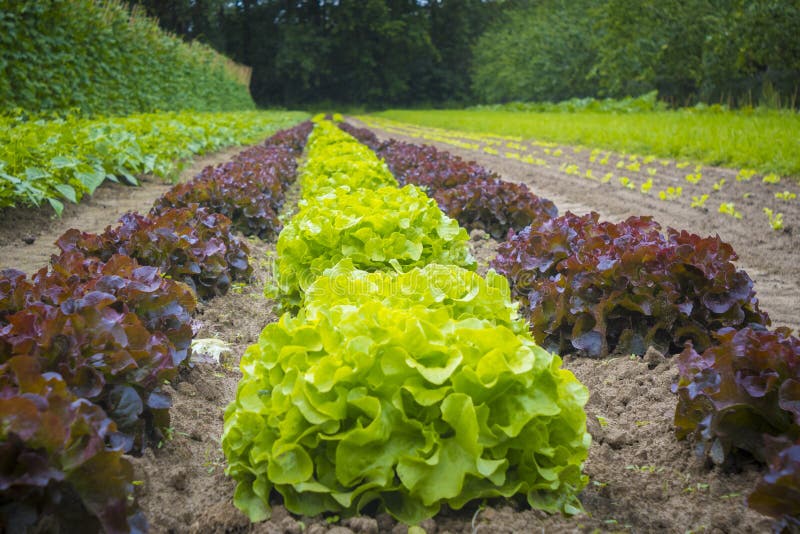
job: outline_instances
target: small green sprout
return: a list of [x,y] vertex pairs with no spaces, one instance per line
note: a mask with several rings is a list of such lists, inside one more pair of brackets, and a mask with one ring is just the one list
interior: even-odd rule
[[750,169],[741,169],[737,175],[735,179],[739,182],[743,182],[750,181],[757,171]]
[[631,181],[628,177],[624,176],[619,178],[619,181],[622,186],[626,188],[631,190],[635,189],[635,183]]
[[697,172],[699,173],[691,173],[686,175],[685,178],[686,181],[691,184],[697,184],[702,178],[702,173]]
[[742,217],[741,213],[735,209],[735,204],[731,202],[726,203],[721,203],[719,207],[718,212],[724,214],[729,215],[737,219],[741,219]]
[[703,208],[705,204],[709,197],[709,194],[703,194],[699,196],[692,196],[692,201],[690,207],[695,208]]
[[648,194],[653,185],[653,181],[650,177],[646,182],[641,185],[641,192],[645,194]]
[[713,186],[713,190],[719,192],[717,191],[721,191],[722,188],[726,182],[727,181],[723,178],[716,182]]
[[769,220],[769,223],[773,230],[776,231],[783,229],[783,214],[779,212],[774,212],[770,208],[764,207],[763,211],[767,216]]
[[797,196],[796,194],[788,191],[784,191],[781,193],[776,193],[775,196],[776,199],[787,201],[793,200],[798,197]]
[[766,175],[765,175],[762,180],[763,183],[772,184],[778,184],[781,180],[780,176],[775,173],[770,173]]
[[666,191],[659,191],[659,199],[667,201],[675,200],[682,196],[682,187],[677,187],[669,186]]

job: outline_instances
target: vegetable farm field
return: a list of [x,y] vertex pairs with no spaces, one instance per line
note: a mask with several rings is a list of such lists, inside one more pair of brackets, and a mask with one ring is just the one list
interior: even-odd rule
[[228,1],[222,0],[0,0],[0,534],[277,533],[281,534],[800,533],[800,2],[606,0],[546,2],[495,0]]
[[799,187],[791,178],[666,158],[471,132],[435,129],[368,116],[299,123],[299,115],[279,118],[267,141],[199,157],[169,186],[151,174],[135,173],[141,188],[106,182],[79,204],[66,204],[60,218],[26,206],[0,211],[0,377],[4,465],[3,480],[0,518],[8,532],[98,530],[113,532],[439,532],[759,532],[797,528],[800,342],[789,333],[800,325]]

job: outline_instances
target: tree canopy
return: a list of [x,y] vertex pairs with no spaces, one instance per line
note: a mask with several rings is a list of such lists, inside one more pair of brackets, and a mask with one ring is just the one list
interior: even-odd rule
[[166,28],[188,38],[201,40],[254,69],[250,88],[255,101],[264,106],[354,104],[372,107],[464,104],[478,102],[563,100],[574,97],[634,97],[657,89],[660,97],[677,106],[701,102],[734,104],[778,103],[798,106],[800,83],[800,0],[236,0],[136,0]]

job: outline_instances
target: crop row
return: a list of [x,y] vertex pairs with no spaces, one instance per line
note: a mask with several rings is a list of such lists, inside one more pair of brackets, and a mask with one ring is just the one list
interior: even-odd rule
[[[735,267],[736,253],[717,237],[702,238],[687,232],[662,228],[649,217],[633,217],[619,223],[601,222],[596,212],[580,217],[569,212],[559,217],[542,212],[521,231],[514,226],[490,265],[509,280],[512,295],[520,304],[538,343],[559,354],[574,352],[591,357],[604,357],[611,353],[642,355],[651,346],[668,353],[678,353],[679,382],[672,389],[678,396],[675,420],[678,438],[691,438],[697,445],[697,452],[718,464],[729,464],[743,452],[771,465],[770,470],[749,498],[750,506],[779,519],[779,524],[795,525],[800,515],[796,497],[800,488],[800,343],[787,329],[766,330],[771,321],[759,308],[750,276]],[[472,180],[483,192],[481,203],[498,207],[493,188],[484,186],[487,170],[431,147],[410,145],[392,140],[382,143],[368,130],[342,126],[377,149],[397,175],[430,185],[434,192],[453,190]],[[511,219],[510,211],[498,211],[494,220]]]
[[474,499],[523,494],[534,508],[571,513],[581,510],[576,495],[587,482],[581,471],[590,440],[585,424],[586,390],[569,371],[559,368],[562,360],[537,346],[512,303],[506,279],[491,272],[485,279],[472,271],[476,264],[468,251],[468,234],[416,185],[399,185],[376,154],[328,121],[320,121],[310,137],[306,162],[300,174],[302,197],[298,213],[288,223],[278,238],[277,292],[288,312],[264,329],[257,344],[250,346],[241,360],[242,375],[235,401],[226,408],[222,445],[229,463],[228,472],[237,482],[234,501],[254,522],[270,516],[270,493],[276,489],[289,511],[309,516],[324,512],[354,514],[373,503],[406,523],[416,523],[435,514],[445,504],[457,509]]
[[46,202],[60,215],[65,202],[78,202],[86,194],[90,195],[106,180],[138,184],[135,174],[151,174],[164,178],[174,177],[186,158],[232,145],[253,143],[300,120],[304,114],[285,112],[253,112],[207,113],[180,112],[141,114],[118,118],[84,118],[77,116],[47,120],[21,116],[0,117],[0,209],[15,206],[39,206]]
[[308,123],[274,136],[264,144],[241,153],[232,162],[205,170],[191,182],[192,187],[177,186],[160,199],[148,216],[130,212],[120,219],[120,224],[98,235],[69,230],[56,243],[63,252],[30,278],[13,268],[0,272],[0,417],[4,422],[0,432],[0,495],[2,523],[28,529],[42,521],[53,521],[66,529],[90,530],[89,524],[109,532],[145,531],[147,522],[132,500],[132,467],[123,454],[140,452],[149,442],[160,439],[169,422],[170,399],[161,385],[176,378],[179,367],[188,363],[192,332],[190,322],[198,299],[226,293],[232,279],[249,277],[248,246],[232,234],[233,226],[257,235],[274,235],[278,230],[272,212],[252,213],[243,201],[240,190],[267,197],[275,210],[282,203],[284,189],[296,178],[296,158],[311,128]]
[[[361,118],[366,124],[378,126],[393,134],[403,135],[446,144],[467,150],[482,152],[539,168],[549,168],[569,176],[583,178],[589,188],[621,188],[639,193],[644,198],[660,202],[676,202],[701,211],[711,210],[738,219],[749,217],[754,224],[778,231],[783,230],[798,217],[797,200],[800,190],[796,184],[772,172],[760,174],[752,168],[743,168],[736,172],[715,168],[706,168],[701,164],[690,164],[687,160],[675,161],[651,154],[647,155],[581,147],[561,147],[554,143],[486,133],[475,133],[409,125],[369,116]],[[750,212],[741,208],[752,204],[752,196],[762,187],[774,197]]]

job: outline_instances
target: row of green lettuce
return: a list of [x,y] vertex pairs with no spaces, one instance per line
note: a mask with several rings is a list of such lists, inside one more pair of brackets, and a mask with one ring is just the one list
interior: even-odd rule
[[249,92],[250,69],[236,64],[206,45],[186,42],[159,29],[158,21],[147,17],[141,8],[131,9],[128,3],[117,0],[41,0],[34,2],[0,1],[0,113],[21,109],[33,113],[50,112],[61,114],[77,109],[83,115],[126,115],[145,112],[186,110],[209,111],[251,110],[255,107]]
[[106,180],[138,184],[136,175],[145,173],[164,178],[175,178],[187,158],[229,146],[253,143],[306,117],[304,113],[292,112],[249,112],[199,113],[190,112],[141,114],[120,118],[84,118],[75,115],[49,120],[35,120],[24,115],[0,117],[0,209],[16,206],[37,206],[49,204],[58,215],[62,212],[65,202],[77,203],[84,195],[90,195]]
[[[281,206],[286,188],[296,179],[297,158],[312,127],[307,123],[274,135],[263,144],[246,150],[227,163],[205,169],[186,187],[181,183],[157,201],[149,214],[129,213],[100,235],[68,230],[56,243],[62,252],[49,265],[30,276],[13,268],[0,271],[0,421],[0,523],[21,532],[38,531],[56,525],[63,531],[147,532],[147,521],[134,500],[133,466],[124,453],[136,453],[166,438],[172,400],[163,385],[176,380],[191,358],[192,318],[198,300],[225,294],[234,280],[248,281],[251,271],[248,246],[232,230],[271,239],[279,230],[274,214]],[[264,205],[253,211],[250,199]]]
[[677,354],[678,381],[671,390],[678,395],[674,420],[677,438],[693,440],[697,454],[722,467],[734,465],[742,456],[755,458],[770,468],[747,499],[750,506],[777,519],[776,529],[795,527],[800,519],[800,399],[800,340],[786,328],[768,329],[770,317],[760,309],[751,277],[736,266],[737,254],[718,237],[703,237],[659,226],[651,217],[632,217],[616,223],[601,221],[597,213],[578,216],[569,212],[560,216],[542,200],[499,179],[486,179],[490,171],[435,148],[390,140],[381,142],[370,130],[340,126],[376,150],[401,183],[424,184],[445,212],[467,224],[506,236],[490,266],[508,279],[511,291],[537,342],[548,350],[598,358],[614,354],[644,354],[649,346],[668,354]]
[[257,343],[248,348],[241,361],[242,376],[234,402],[227,406],[222,444],[229,463],[227,473],[237,481],[234,503],[255,522],[271,516],[270,493],[275,489],[290,512],[306,515],[325,513],[353,515],[372,503],[406,523],[417,523],[436,514],[443,505],[458,509],[471,500],[522,494],[536,508],[575,514],[581,507],[576,495],[588,482],[581,471],[590,443],[583,406],[589,394],[570,372],[560,368],[561,360],[536,345],[510,299],[508,284],[500,275],[478,276],[468,248],[468,235],[414,184],[399,188],[395,179],[374,153],[330,122],[319,120],[311,136],[300,178],[302,197],[298,211],[278,237],[275,294],[289,311],[264,329]]

